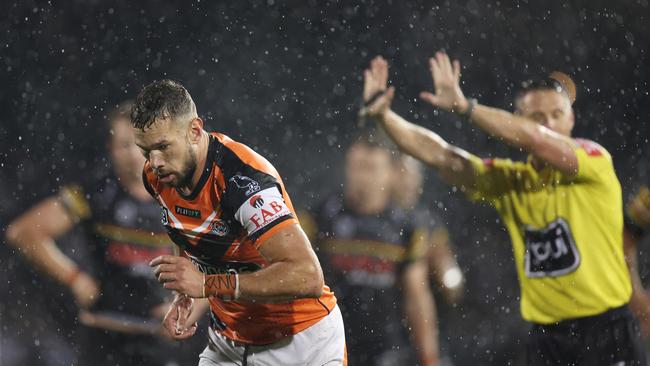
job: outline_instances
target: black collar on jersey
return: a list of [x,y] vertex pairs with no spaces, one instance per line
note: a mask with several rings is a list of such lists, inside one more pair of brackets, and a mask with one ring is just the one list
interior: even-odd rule
[[177,193],[185,200],[193,200],[199,193],[202,190],[212,171],[213,165],[215,158],[217,147],[215,136],[209,135],[209,145],[207,155],[203,172],[197,184],[193,190],[189,195],[184,195],[177,187],[176,189]]

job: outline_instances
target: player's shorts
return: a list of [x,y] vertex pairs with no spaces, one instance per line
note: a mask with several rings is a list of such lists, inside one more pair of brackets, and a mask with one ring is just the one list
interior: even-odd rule
[[595,316],[563,321],[556,324],[548,325],[533,324],[527,346],[527,365],[533,366],[542,365],[571,365],[575,366],[588,365],[606,365],[616,366],[647,365],[638,323],[626,305]]
[[228,339],[213,330],[209,330],[209,344],[199,357],[199,366],[274,366],[278,365],[289,366],[343,366],[347,365],[347,359],[345,347],[345,334],[342,316],[337,305],[331,313],[312,326],[294,335],[272,344],[260,346],[239,344]]

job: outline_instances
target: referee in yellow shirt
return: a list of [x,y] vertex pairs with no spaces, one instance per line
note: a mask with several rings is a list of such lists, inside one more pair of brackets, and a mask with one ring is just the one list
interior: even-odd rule
[[485,106],[465,97],[460,87],[460,64],[440,51],[429,61],[436,93],[423,92],[419,97],[440,109],[456,113],[490,134],[531,154],[526,162],[516,162],[506,159],[481,159],[448,143],[431,131],[408,122],[390,109],[394,88],[387,88],[388,68],[386,60],[376,57],[364,73],[366,104],[361,113],[377,120],[401,149],[435,168],[443,179],[462,190],[472,199],[488,202],[496,208],[510,234],[521,291],[521,311],[523,318],[532,324],[527,345],[527,364],[532,365],[646,365],[638,325],[628,307],[632,288],[623,253],[623,214],[621,190],[609,153],[595,142],[570,137],[574,122],[572,99],[575,95],[575,86],[549,78],[531,82],[516,96],[514,113]]

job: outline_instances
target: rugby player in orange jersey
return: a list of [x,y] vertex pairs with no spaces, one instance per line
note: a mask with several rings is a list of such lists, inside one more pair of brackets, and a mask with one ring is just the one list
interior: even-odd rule
[[138,145],[147,160],[144,167],[143,180],[148,192],[157,199],[163,210],[162,219],[170,237],[181,248],[182,256],[160,256],[151,262],[157,277],[165,288],[178,292],[163,322],[164,328],[176,339],[189,338],[196,330],[196,324],[187,324],[196,298],[209,298],[212,319],[208,346],[200,356],[199,365],[244,365],[248,364],[295,365],[346,365],[345,343],[342,317],[333,294],[325,284],[321,267],[308,239],[301,228],[288,195],[277,171],[267,160],[246,146],[218,133],[206,133],[190,95],[184,87],[174,81],[164,80],[147,85],[136,98],[131,117]]
[[[79,324],[75,330],[74,345],[78,352],[75,364],[99,366],[129,365],[154,366],[166,363],[184,363],[188,359],[178,354],[181,347],[195,349],[202,346],[193,342],[181,346],[165,338],[159,322],[167,310],[172,294],[159,286],[148,265],[151,260],[163,254],[173,254],[173,247],[159,221],[158,205],[149,195],[141,183],[141,166],[145,162],[134,143],[134,136],[130,123],[131,102],[124,102],[108,114],[105,128],[106,145],[111,167],[100,175],[84,171],[75,183],[63,186],[56,195],[45,199],[26,211],[7,227],[7,243],[16,247],[19,252],[46,274],[69,288],[79,308]],[[63,235],[75,227],[81,229],[88,254],[81,263],[77,263],[57,246]],[[56,316],[54,313],[40,316]]]

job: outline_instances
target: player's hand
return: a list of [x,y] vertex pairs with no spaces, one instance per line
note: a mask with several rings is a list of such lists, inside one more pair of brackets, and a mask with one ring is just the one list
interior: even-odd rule
[[97,282],[87,274],[82,272],[81,271],[70,285],[70,290],[72,293],[78,306],[83,309],[87,308],[94,304],[99,297],[99,286]]
[[188,324],[186,323],[193,310],[194,299],[188,296],[181,294],[177,294],[168,311],[163,320],[163,326],[165,333],[165,335],[175,340],[183,340],[189,338],[194,335],[198,327],[198,323]]
[[362,117],[382,118],[386,112],[390,110],[391,105],[394,95],[394,87],[388,88],[388,64],[386,60],[379,55],[372,60],[368,69],[364,70],[364,82],[363,99],[366,104],[371,103],[363,108],[360,113]]
[[451,62],[449,56],[443,52],[437,52],[435,56],[429,59],[429,64],[435,89],[435,94],[428,92],[420,92],[420,98],[436,107],[450,112],[461,113],[465,112],[468,106],[468,102],[463,93],[460,87],[460,73],[461,67],[457,59]]
[[633,220],[636,224],[643,228],[650,228],[650,187],[642,186],[636,196],[630,201],[626,208],[629,215]]
[[199,298],[203,297],[204,289],[204,275],[196,269],[194,265],[186,258],[178,256],[168,255],[164,255],[156,258],[150,262],[150,266],[154,268],[154,273],[159,282],[162,283],[164,288],[177,291],[181,294],[187,295],[193,298]]

